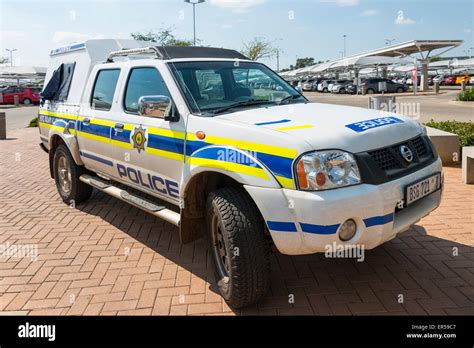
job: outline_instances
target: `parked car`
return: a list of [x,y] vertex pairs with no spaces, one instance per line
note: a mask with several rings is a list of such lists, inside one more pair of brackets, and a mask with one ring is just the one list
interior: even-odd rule
[[470,82],[469,83],[470,85],[474,85],[474,75],[470,77]]
[[438,75],[433,78],[433,82],[436,83],[436,82],[440,84],[438,85],[444,85],[445,76],[443,75]]
[[[52,51],[38,116],[39,134],[43,148],[50,155],[41,157],[50,168],[48,175],[32,174],[31,181],[52,187],[54,181],[61,201],[75,206],[91,197],[93,188],[175,225],[173,238],[189,244],[202,237],[208,242],[207,249],[195,247],[200,254],[207,252],[215,274],[214,286],[231,308],[239,308],[252,305],[266,296],[273,280],[270,270],[273,260],[272,249],[284,255],[304,255],[329,251],[327,245],[356,247],[369,250],[391,240],[437,208],[444,188],[442,163],[423,127],[409,117],[355,107],[310,103],[269,68],[235,51],[209,47],[147,47],[148,42],[117,40],[86,40],[80,50],[67,46]],[[276,103],[274,90],[261,90],[256,101],[251,90],[229,77],[242,72],[261,75],[284,89]],[[208,83],[198,78],[204,70],[218,76],[218,93],[207,94]],[[136,55],[130,60],[114,59],[125,54]],[[61,102],[54,99],[59,93],[65,97]],[[104,200],[103,204],[117,205],[114,201]],[[121,51],[121,47],[133,48],[127,52]],[[70,86],[65,82],[72,80],[76,82]],[[150,227],[157,221],[150,219]]]
[[317,91],[317,88],[318,84],[323,80],[319,79],[317,79],[313,81],[312,87],[311,91]]
[[337,93],[342,94],[346,93],[346,88],[345,90],[346,85],[352,83],[352,81],[348,80],[338,80],[333,84],[331,85],[330,92],[333,93]]
[[313,87],[314,79],[308,79],[310,80],[303,81],[302,86],[302,90],[305,91],[312,91],[313,89]]
[[461,85],[464,80],[465,84],[468,84],[470,81],[470,76],[466,74],[467,75],[461,76],[457,76],[456,79],[455,84],[457,85]]
[[351,83],[347,83],[349,84],[346,84],[344,88],[345,88],[345,93],[348,94],[356,94],[358,92],[358,88],[357,84]]
[[318,92],[327,93],[329,90],[329,84],[332,83],[332,80],[323,80],[318,84],[317,89]]
[[456,83],[456,77],[454,76],[449,76],[445,77],[444,81],[444,85],[455,85]]
[[379,83],[381,83],[385,82],[386,84],[386,91],[384,92],[391,93],[399,93],[406,92],[408,89],[407,85],[396,83],[388,79],[378,78],[370,78],[365,81],[365,82],[361,84],[361,87],[365,87],[368,94],[378,93],[382,92],[379,87],[380,87]]
[[20,104],[28,105],[35,104],[39,104],[40,100],[40,88],[12,87],[8,87],[0,92],[3,96],[2,104],[13,104],[15,96],[18,96]]
[[401,84],[406,84],[407,82],[407,78],[405,77],[401,77],[394,79],[393,82]]

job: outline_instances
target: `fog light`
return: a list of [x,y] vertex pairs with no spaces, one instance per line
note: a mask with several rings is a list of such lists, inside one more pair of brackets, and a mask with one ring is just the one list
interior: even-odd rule
[[353,238],[357,230],[357,226],[353,219],[349,219],[344,222],[341,226],[339,230],[339,237],[341,241],[347,241]]

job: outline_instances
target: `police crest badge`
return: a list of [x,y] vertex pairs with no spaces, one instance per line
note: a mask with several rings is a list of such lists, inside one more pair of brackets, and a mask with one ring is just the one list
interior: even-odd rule
[[141,150],[145,150],[145,144],[147,140],[145,130],[140,124],[140,127],[136,128],[132,137],[133,145],[138,151],[140,153]]

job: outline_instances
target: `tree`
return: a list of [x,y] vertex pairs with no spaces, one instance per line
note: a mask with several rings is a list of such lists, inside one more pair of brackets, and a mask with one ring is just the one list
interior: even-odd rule
[[241,53],[250,59],[255,61],[264,58],[269,58],[275,55],[275,51],[272,47],[272,43],[264,38],[258,37],[249,42],[250,43],[245,43]]
[[315,59],[311,57],[308,57],[304,58],[298,58],[296,62],[295,69],[303,68],[309,66],[314,65],[315,63]]
[[304,67],[323,63],[323,61],[318,61],[316,62],[314,58],[310,57],[306,57],[308,58],[297,58],[296,64],[294,65],[290,65],[289,68],[281,70],[281,72],[295,70],[295,69],[299,69]]
[[193,44],[192,40],[177,39],[172,32],[172,28],[166,28],[164,29],[160,29],[157,33],[151,30],[145,33],[138,32],[134,32],[130,34],[133,39],[141,41],[146,41],[160,44],[162,46],[192,46]]
[[4,64],[9,62],[9,59],[5,57],[1,57],[0,55],[0,64]]

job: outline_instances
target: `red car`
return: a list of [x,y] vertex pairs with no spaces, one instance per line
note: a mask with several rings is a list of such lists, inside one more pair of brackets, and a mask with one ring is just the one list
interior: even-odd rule
[[456,83],[456,76],[447,76],[449,77],[445,77],[444,82],[445,85],[455,85]]
[[14,96],[18,95],[20,103],[25,105],[38,104],[40,101],[40,88],[18,87],[9,87],[0,91],[3,96],[3,99],[0,104],[14,104]]

